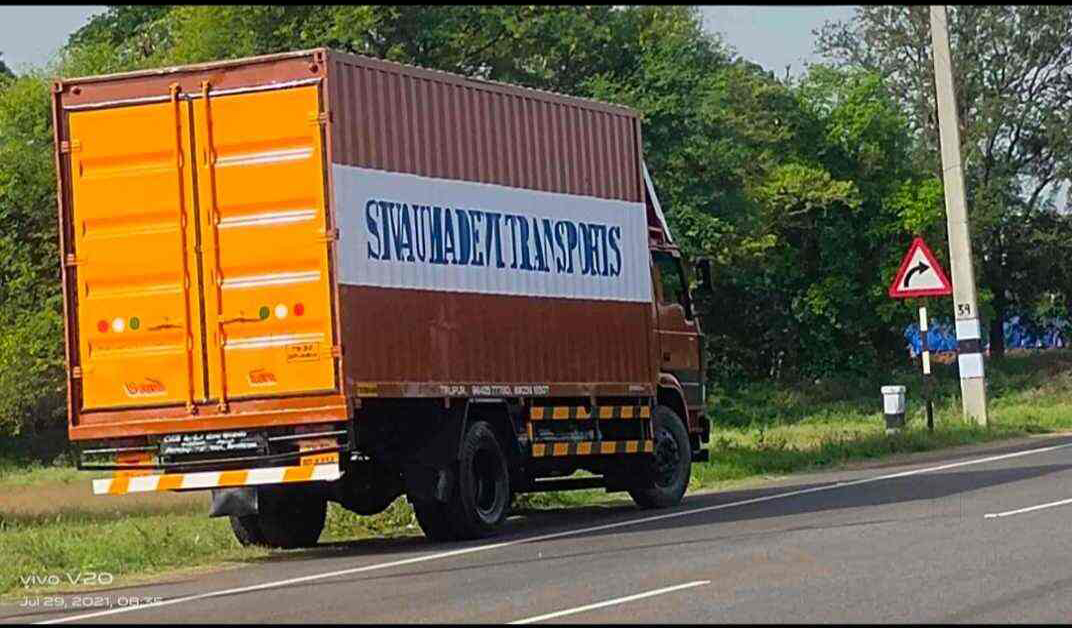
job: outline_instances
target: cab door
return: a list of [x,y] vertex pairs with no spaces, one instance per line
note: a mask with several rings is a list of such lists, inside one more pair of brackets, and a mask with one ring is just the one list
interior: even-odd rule
[[687,281],[680,256],[675,252],[656,250],[652,252],[654,281],[656,287],[660,370],[674,376],[682,386],[691,419],[702,414],[703,401],[699,336],[698,329],[692,310]]
[[202,270],[205,280],[205,316],[209,396],[223,403],[234,397],[274,396],[336,389],[336,379],[329,255],[332,237],[327,225],[325,179],[319,93],[316,85],[251,93],[213,96],[208,92],[193,100],[196,167],[203,247]]

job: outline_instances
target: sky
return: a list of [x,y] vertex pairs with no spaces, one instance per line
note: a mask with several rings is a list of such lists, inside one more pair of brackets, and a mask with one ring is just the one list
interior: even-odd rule
[[[791,64],[791,74],[800,75],[804,62],[817,60],[813,53],[814,39],[811,31],[821,26],[825,20],[843,20],[851,16],[853,8],[849,6],[790,6],[770,7],[748,6],[706,6],[701,8],[705,29],[717,33],[741,55],[781,75],[787,64]],[[70,33],[86,23],[89,17],[104,10],[104,6],[0,6],[0,47],[5,63],[17,71],[27,64],[41,65],[63,44]]]
[[788,65],[793,76],[802,76],[805,63],[822,60],[814,51],[815,37],[812,33],[827,21],[845,21],[851,18],[854,12],[854,6],[703,6],[701,10],[705,30],[716,33],[741,56],[783,76]]
[[17,72],[28,64],[41,65],[64,43],[69,34],[85,24],[92,15],[103,11],[105,6],[0,6],[0,51],[6,64]]

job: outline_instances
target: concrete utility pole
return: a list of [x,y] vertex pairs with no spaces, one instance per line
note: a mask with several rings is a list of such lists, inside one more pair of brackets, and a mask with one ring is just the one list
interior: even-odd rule
[[930,13],[944,184],[958,351],[958,363],[964,416],[982,425],[988,424],[986,404],[984,364],[981,345],[980,325],[970,243],[960,145],[960,136],[948,33],[946,6],[931,5]]

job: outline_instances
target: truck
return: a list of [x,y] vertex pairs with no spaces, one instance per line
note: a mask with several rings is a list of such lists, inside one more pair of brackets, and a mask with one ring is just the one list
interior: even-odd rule
[[687,264],[673,240],[643,159],[640,115],[626,107],[317,48],[242,59],[53,81],[52,96],[67,377],[68,433],[82,470],[97,470],[93,493],[113,496],[146,491],[212,491],[211,516],[227,516],[239,542],[279,548],[310,546],[319,540],[329,500],[364,516],[383,511],[404,494],[427,538],[440,541],[486,537],[498,531],[518,493],[596,488],[626,492],[642,508],[666,508],[681,502],[695,460],[706,460],[704,348],[689,283],[710,289],[710,263]]

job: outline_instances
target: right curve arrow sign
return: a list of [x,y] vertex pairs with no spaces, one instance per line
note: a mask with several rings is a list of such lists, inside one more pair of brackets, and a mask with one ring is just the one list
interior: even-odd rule
[[929,248],[920,237],[916,237],[902,261],[899,270],[889,288],[889,296],[893,298],[903,298],[948,295],[952,293],[952,286],[945,273]]

